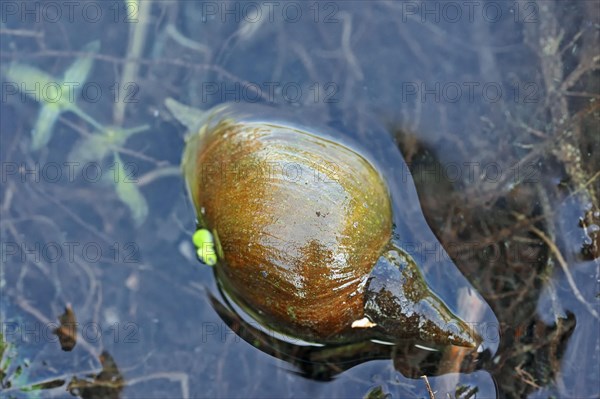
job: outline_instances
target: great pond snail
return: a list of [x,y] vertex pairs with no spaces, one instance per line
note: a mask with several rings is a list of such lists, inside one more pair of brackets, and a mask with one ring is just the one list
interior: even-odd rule
[[215,275],[224,292],[245,312],[268,329],[311,343],[336,344],[370,339],[392,343],[399,340],[412,339],[425,343],[476,348],[483,340],[465,322],[453,314],[439,297],[430,289],[413,258],[397,244],[394,238],[393,207],[387,183],[373,162],[353,147],[339,140],[330,132],[312,130],[274,118],[259,118],[237,111],[235,106],[224,105],[202,113],[168,99],[166,105],[177,118],[190,129],[182,164],[185,179],[196,211],[199,231],[193,237],[200,259],[215,268]]

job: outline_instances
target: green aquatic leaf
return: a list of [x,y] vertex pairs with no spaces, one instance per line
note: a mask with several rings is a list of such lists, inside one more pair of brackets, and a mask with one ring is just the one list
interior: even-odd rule
[[65,72],[63,80],[64,83],[74,83],[79,84],[78,89],[86,82],[94,62],[94,56],[100,49],[100,41],[96,40],[85,45],[81,50],[81,52],[87,53],[77,58]]
[[24,92],[25,94],[41,104],[50,104],[63,108],[67,108],[73,104],[74,100],[72,84],[66,85],[60,80],[35,67],[29,65],[13,62],[6,72],[6,76],[10,83],[15,84],[19,90]]
[[40,149],[46,145],[50,140],[55,123],[62,111],[60,106],[52,103],[42,105],[40,109],[36,123],[31,132],[32,138],[31,148],[35,151]]
[[[37,101],[42,101],[40,93],[44,88],[54,85],[59,85],[62,83],[56,78],[33,66],[16,62],[12,62],[6,73],[7,80],[17,85],[19,90],[25,89],[26,94],[33,97]],[[34,92],[36,96],[32,96]]]
[[129,173],[125,170],[124,165],[119,156],[118,153],[114,152],[115,168],[117,168],[116,179],[114,179],[116,192],[120,200],[129,208],[136,226],[140,226],[146,220],[149,211],[147,201],[139,189],[136,182],[132,180]]

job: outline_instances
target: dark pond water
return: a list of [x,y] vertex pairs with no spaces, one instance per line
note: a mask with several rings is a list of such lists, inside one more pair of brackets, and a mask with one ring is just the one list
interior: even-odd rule
[[[1,176],[0,221],[1,244],[0,307],[3,341],[0,380],[3,397],[160,398],[193,397],[366,397],[429,398],[424,375],[438,398],[552,397],[591,398],[600,396],[600,207],[600,160],[598,51],[600,15],[598,2],[509,1],[442,2],[398,1],[288,2],[145,1],[61,2],[3,1],[0,5],[2,99],[0,103]],[[196,221],[179,168],[186,130],[164,107],[168,96],[205,110],[223,102],[271,103],[308,125],[331,125],[368,150],[383,168],[393,193],[406,170],[398,157],[403,154],[419,193],[396,197],[397,229],[412,237],[410,254],[430,260],[419,263],[426,278],[452,310],[471,323],[484,338],[484,350],[479,353],[451,347],[431,351],[410,343],[394,346],[366,343],[344,348],[310,348],[286,344],[258,332],[221,305],[212,271],[197,261],[191,241]]]

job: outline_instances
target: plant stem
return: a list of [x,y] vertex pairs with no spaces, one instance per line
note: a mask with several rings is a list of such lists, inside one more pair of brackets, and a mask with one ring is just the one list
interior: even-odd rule
[[[142,1],[137,1],[138,14],[137,15],[137,22],[131,24],[131,28],[129,38],[129,44],[127,54],[127,61],[125,65],[121,79],[121,87],[130,82],[132,82],[136,79],[139,67],[138,59],[141,57],[144,47],[152,2],[151,0],[144,0]],[[125,102],[117,101],[113,110],[113,118],[115,126],[122,126],[125,113]]]

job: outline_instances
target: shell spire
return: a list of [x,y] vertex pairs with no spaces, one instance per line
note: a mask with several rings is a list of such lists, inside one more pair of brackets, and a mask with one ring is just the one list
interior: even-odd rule
[[392,249],[382,256],[370,276],[367,285],[365,296],[365,315],[378,326],[372,330],[377,339],[395,342],[404,339],[417,339],[422,342],[440,345],[453,345],[473,348],[477,348],[482,341],[481,337],[466,323],[454,314],[430,289],[413,259],[406,253],[399,248],[392,245]]

